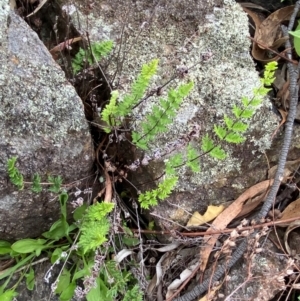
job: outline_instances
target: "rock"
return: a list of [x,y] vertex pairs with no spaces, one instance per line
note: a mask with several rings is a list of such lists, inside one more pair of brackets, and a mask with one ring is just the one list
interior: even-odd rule
[[34,173],[39,173],[42,178],[42,182],[46,182],[48,175],[61,176],[66,184],[73,182],[69,187],[74,187],[75,180],[77,187],[82,187],[82,179],[90,174],[90,167],[93,160],[93,152],[89,129],[84,116],[82,103],[74,89],[67,81],[62,70],[55,62],[38,37],[20,17],[10,10],[7,1],[1,0],[0,21],[2,25],[0,31],[0,61],[1,65],[0,84],[0,129],[1,133],[0,150],[0,239],[13,240],[28,237],[37,237],[44,231],[48,230],[51,225],[59,216],[59,203],[56,197],[45,189],[39,194],[32,193],[29,185],[25,184],[25,188],[21,192],[9,182],[6,168],[8,159],[14,156],[18,156],[17,165],[24,177],[24,181],[29,182]]
[[[102,1],[87,17],[79,12],[74,14],[73,22],[83,31],[89,30],[89,37],[93,40],[113,39],[116,45],[116,54],[121,43],[128,45],[126,49],[121,49],[121,56],[112,56],[107,71],[108,78],[112,78],[115,73],[119,84],[117,88],[122,96],[130,90],[130,85],[137,76],[143,64],[155,58],[160,59],[158,72],[149,90],[157,88],[167,82],[175,72],[188,68],[188,73],[184,77],[175,79],[162,93],[162,97],[166,96],[168,87],[176,88],[182,83],[193,81],[195,85],[190,95],[185,100],[168,132],[157,137],[146,154],[153,158],[154,154],[158,159],[147,166],[133,173],[131,179],[134,185],[145,191],[157,185],[140,185],[147,182],[151,183],[163,174],[166,157],[159,157],[171,145],[179,144],[197,127],[200,138],[194,137],[191,142],[201,155],[200,139],[207,133],[212,136],[215,123],[221,126],[224,114],[232,116],[232,106],[241,104],[242,96],[252,97],[254,88],[260,86],[259,77],[249,53],[250,42],[247,16],[239,5],[233,1],[210,1],[206,3],[190,1],[160,1],[157,6],[149,2],[138,1],[134,4],[125,1]],[[180,177],[176,190],[167,201],[161,203],[153,209],[157,220],[170,219],[180,223],[185,223],[189,217],[186,211],[193,212],[197,210],[204,212],[209,204],[217,205],[236,198],[247,188],[264,179],[267,167],[263,152],[271,146],[272,141],[271,137],[279,118],[271,111],[271,102],[266,98],[263,104],[257,111],[256,116],[249,121],[249,129],[246,135],[246,142],[238,145],[223,145],[229,157],[223,161],[216,161],[207,156],[201,156],[201,172],[194,174],[185,166],[178,171]],[[149,98],[133,112],[134,128],[139,131],[143,117],[158,100],[157,95]],[[135,159],[142,159],[143,155],[135,153]],[[124,29],[123,38],[119,38]],[[125,30],[122,24],[126,24]]]
[[[230,300],[243,296],[245,300],[262,301],[272,300],[276,295],[278,293],[286,288],[285,277],[288,277],[293,269],[293,260],[281,255],[280,252],[270,240],[265,240],[263,237],[262,247],[263,251],[258,254],[253,253],[253,246],[249,246],[249,250],[244,256],[243,260],[241,260],[231,269],[230,274],[226,279],[226,283],[224,282],[220,291],[219,292]],[[216,300],[224,300],[224,297],[220,297]]]

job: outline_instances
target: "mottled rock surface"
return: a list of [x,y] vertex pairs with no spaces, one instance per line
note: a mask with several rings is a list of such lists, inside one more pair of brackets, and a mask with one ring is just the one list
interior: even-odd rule
[[[160,59],[158,72],[149,89],[154,89],[166,83],[172,75],[182,68],[189,68],[188,74],[184,78],[172,81],[169,87],[176,88],[181,83],[193,81],[195,86],[190,95],[185,100],[168,132],[157,137],[147,155],[159,157],[169,146],[179,144],[180,139],[191,133],[195,125],[199,130],[199,138],[193,139],[192,143],[201,153],[200,140],[207,133],[213,137],[212,130],[215,124],[221,125],[224,114],[232,117],[232,107],[241,103],[242,96],[252,97],[253,88],[260,86],[259,77],[249,53],[250,45],[247,16],[239,5],[233,1],[158,1],[138,2],[124,1],[103,1],[94,7],[87,17],[83,14],[74,12],[72,19],[82,33],[89,28],[90,38],[94,40],[113,39],[116,45],[116,54],[121,46],[120,55],[114,55],[110,59],[110,65],[107,71],[109,79],[115,74],[119,84],[118,88],[121,95],[130,90],[130,84],[136,77],[142,65],[154,58]],[[176,190],[167,202],[163,202],[155,208],[155,213],[165,218],[184,223],[188,218],[186,211],[192,212],[196,210],[204,211],[209,204],[218,204],[234,199],[245,189],[265,178],[267,164],[263,151],[270,148],[272,141],[271,136],[278,123],[278,117],[272,112],[270,100],[266,99],[258,110],[254,118],[248,121],[249,129],[246,135],[246,143],[238,145],[223,145],[228,155],[227,160],[217,162],[208,156],[201,157],[201,173],[192,174],[185,166],[178,171],[180,177]],[[164,170],[163,162],[168,157],[164,157],[132,175],[132,181],[137,185],[148,182],[160,176]],[[145,115],[158,100],[158,96],[153,96],[135,110],[133,118],[137,118],[142,121]],[[134,127],[140,130],[140,122],[136,120]],[[164,89],[162,97],[166,96],[168,89]],[[150,186],[143,185],[142,190],[147,190]],[[78,2],[79,9],[85,6]],[[210,57],[204,61],[203,57]]]
[[45,183],[48,175],[61,176],[64,180],[64,184],[78,181],[88,175],[90,166],[93,159],[91,140],[88,127],[84,115],[81,101],[74,89],[66,80],[63,72],[54,61],[46,48],[36,35],[22,19],[9,9],[7,2],[2,0],[0,4],[0,21],[1,25],[0,32],[0,130],[1,134],[0,149],[0,239],[7,239],[12,240],[27,237],[36,237],[49,228],[59,215],[59,207],[58,200],[45,189],[41,194],[35,194],[30,191],[29,185],[25,184],[25,188],[19,192],[9,181],[6,169],[7,160],[13,156],[18,156],[17,166],[24,176],[24,180],[28,182],[34,173],[39,173]]

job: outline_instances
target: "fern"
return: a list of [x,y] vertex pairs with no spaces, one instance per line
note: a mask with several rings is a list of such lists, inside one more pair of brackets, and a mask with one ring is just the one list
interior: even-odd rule
[[48,182],[51,184],[48,190],[51,192],[55,193],[59,193],[61,189],[62,181],[62,180],[61,176],[53,177],[55,176],[48,176]]
[[126,293],[123,299],[123,301],[142,301],[143,299],[143,295],[138,286],[136,285],[131,289],[126,291]]
[[102,119],[109,127],[104,127],[105,132],[109,133],[110,131],[110,127],[111,127],[115,126],[117,123],[118,122],[116,117],[118,114],[118,107],[116,104],[118,96],[118,91],[112,91],[111,93],[111,97],[110,101],[106,106],[104,110],[102,111],[101,115]]
[[111,51],[113,47],[113,42],[110,40],[106,40],[108,41],[96,42],[91,44],[91,49],[87,50],[80,48],[74,59],[72,61],[72,66],[74,74],[75,74],[82,70],[84,66],[84,62],[87,60],[88,64],[91,65],[94,63],[94,60],[99,61],[102,59],[100,58],[107,56]]
[[138,199],[140,203],[142,208],[147,209],[149,209],[149,207],[157,205],[158,201],[159,200],[163,200],[167,198],[173,190],[175,187],[178,181],[178,177],[176,176],[167,176],[160,184],[159,182],[158,188],[150,191],[146,191],[145,193],[140,194]]
[[149,85],[151,79],[155,74],[157,70],[158,60],[152,60],[151,62],[142,66],[142,69],[136,81],[132,84],[131,89],[131,93],[124,96],[122,100],[119,100],[117,105],[118,92],[113,90],[110,101],[103,110],[101,114],[101,119],[108,125],[104,128],[105,132],[109,133],[112,127],[121,124],[121,119],[126,116],[130,115],[130,114],[134,107],[140,100],[144,96],[145,92]]
[[17,186],[19,190],[23,189],[24,185],[23,176],[15,165],[17,160],[17,157],[13,157],[7,160],[7,169],[10,180],[13,184]]
[[196,172],[200,172],[200,165],[197,159],[196,161],[195,158],[199,158],[199,155],[196,149],[190,144],[188,144],[187,151],[187,159],[186,164],[192,171],[196,173]]
[[190,92],[193,87],[193,83],[191,81],[190,83],[181,85],[176,91],[172,89],[168,92],[168,96],[167,100],[163,99],[160,99],[159,105],[153,106],[152,111],[147,115],[141,125],[142,129],[141,133],[133,132],[132,135],[132,142],[138,147],[142,149],[148,149],[148,144],[157,137],[158,134],[162,133],[167,131],[168,127],[172,122],[174,117],[176,116],[176,112],[179,108],[183,100]]
[[[264,78],[260,80],[262,85],[258,88],[254,89],[254,97],[251,99],[243,96],[241,100],[242,106],[233,105],[232,114],[235,118],[234,119],[224,114],[224,126],[214,125],[214,132],[220,142],[216,144],[212,138],[207,134],[202,138],[201,144],[201,148],[204,154],[208,154],[212,157],[219,160],[224,160],[227,156],[225,150],[221,147],[220,143],[224,141],[231,144],[238,144],[244,142],[245,138],[242,134],[246,132],[249,126],[242,120],[250,118],[254,115],[256,109],[260,106],[269,89],[263,85],[270,85],[274,80],[274,73],[278,65],[274,62],[267,65],[264,74]],[[148,209],[149,207],[157,204],[158,199],[163,200],[169,195],[174,188],[178,180],[176,176],[176,169],[183,164],[182,155],[178,154],[171,157],[166,164],[165,172],[167,177],[157,188],[140,195],[139,198],[142,208]],[[154,127],[161,129],[156,125],[162,120],[164,115],[162,112],[167,112],[169,107],[168,102],[160,101],[160,105],[162,109],[154,107],[143,127],[144,134],[133,133],[133,142],[145,150],[149,141],[155,138],[160,130],[153,130]],[[187,148],[187,159],[184,164],[189,167],[194,172],[199,172],[200,168],[198,160],[200,156],[190,143]],[[180,94],[186,96],[191,87],[185,88],[185,93]],[[166,191],[165,196],[160,193],[164,188]]]
[[41,182],[41,178],[39,174],[34,174],[33,179],[32,187],[31,190],[36,193],[40,193],[42,190]]
[[124,96],[122,101],[119,102],[118,109],[118,115],[114,117],[123,117],[127,116],[131,113],[132,109],[140,100],[144,95],[146,90],[148,87],[151,79],[156,73],[159,60],[155,59],[148,63],[149,64],[144,64],[140,73],[138,76],[136,81],[132,84],[131,89],[131,93]]
[[[265,96],[266,96],[270,89],[265,87],[271,85],[275,79],[274,74],[277,67],[277,62],[272,62],[267,64],[264,72],[264,76],[261,80],[261,86],[257,88],[253,89],[254,97],[250,99],[244,95],[241,100],[242,105],[240,106],[234,105],[232,109],[232,115],[236,118],[234,119],[226,115],[224,117],[224,126],[214,125],[214,132],[220,141],[225,141],[232,144],[239,144],[245,141],[245,137],[242,135],[248,130],[248,124],[242,119],[247,119],[252,118],[255,113],[256,109],[261,105]],[[207,153],[212,157],[218,159],[226,159],[226,154],[219,144],[215,146],[212,139],[207,136],[203,138],[201,146],[202,150]]]
[[167,176],[174,176],[176,173],[176,167],[182,165],[183,163],[183,158],[181,153],[177,153],[169,158],[165,165],[165,171]]
[[89,251],[94,250],[100,246],[107,241],[106,235],[109,233],[110,224],[107,218],[107,214],[112,211],[114,207],[114,203],[96,203],[96,204],[87,208],[85,216],[81,226],[81,235],[79,239],[79,246],[83,248],[83,252],[86,253]]

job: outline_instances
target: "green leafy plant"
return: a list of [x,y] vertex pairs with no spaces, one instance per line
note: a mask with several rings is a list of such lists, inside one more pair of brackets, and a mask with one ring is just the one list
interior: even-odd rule
[[99,61],[110,53],[113,47],[113,43],[110,39],[106,41],[96,42],[92,43],[90,49],[87,50],[80,48],[74,59],[72,61],[72,66],[74,74],[75,74],[82,70],[84,66],[85,62],[86,62],[91,66],[94,62],[98,62]]
[[85,217],[82,223],[81,228],[81,235],[79,241],[79,246],[83,247],[83,252],[85,253],[92,250],[93,251],[105,242],[107,241],[106,237],[109,231],[110,225],[109,221],[105,218],[107,214],[111,212],[114,207],[114,203],[98,203],[93,206],[90,206],[86,211]]
[[190,92],[193,87],[193,83],[191,81],[190,83],[181,85],[175,90],[171,89],[168,93],[167,99],[160,99],[159,105],[154,105],[150,113],[146,115],[145,119],[141,125],[142,130],[139,132],[132,132],[132,142],[138,147],[145,150],[149,149],[148,144],[157,137],[158,134],[163,133],[167,131],[168,127],[172,122],[174,117],[176,116],[176,112],[179,108],[183,100]]
[[34,174],[32,184],[32,191],[36,193],[40,193],[42,190],[41,182],[41,178],[39,174]]
[[298,24],[295,30],[296,31],[289,31],[289,34],[293,36],[294,38],[294,44],[295,50],[299,57],[300,55],[300,22],[298,19]]
[[61,189],[62,181],[62,180],[61,176],[53,177],[55,176],[48,176],[48,181],[50,184],[50,186],[48,190],[54,193],[59,193]]
[[[277,62],[272,62],[267,64],[264,72],[264,76],[261,80],[261,85],[253,90],[254,97],[250,99],[247,97],[242,97],[240,106],[234,105],[232,109],[232,116],[225,115],[223,119],[223,125],[215,125],[213,130],[216,137],[212,138],[208,133],[202,138],[200,146],[203,153],[199,155],[197,149],[190,144],[187,145],[185,163],[183,158],[183,154],[178,154],[171,156],[166,164],[165,175],[166,178],[159,184],[158,188],[144,193],[140,194],[138,198],[142,208],[146,209],[157,204],[159,200],[165,199],[172,191],[175,187],[178,179],[176,176],[176,169],[181,166],[186,165],[194,172],[200,172],[200,167],[199,160],[201,156],[208,154],[214,159],[223,160],[227,157],[226,151],[222,147],[222,143],[233,144],[239,144],[244,142],[246,138],[242,135],[247,131],[248,127],[246,120],[252,118],[256,110],[262,103],[270,89],[266,87],[271,85],[275,79],[274,74],[277,67]],[[153,118],[151,122],[148,118],[142,126],[145,132],[150,131],[154,125],[162,119],[162,114],[156,113],[157,107],[154,114],[157,114],[157,118]],[[134,134],[133,142],[139,147],[143,149],[147,149],[147,142],[139,144],[140,140],[145,137],[140,134]],[[183,86],[184,91],[184,97],[189,93],[187,86]],[[149,140],[156,138],[150,135]],[[160,132],[156,129],[155,136]],[[162,195],[164,188],[166,193]],[[162,127],[165,127],[164,120]],[[152,116],[153,112],[148,115]]]
[[[114,207],[114,203],[97,203],[88,207],[84,205],[76,209],[73,213],[74,222],[70,224],[67,211],[68,193],[62,189],[62,177],[49,176],[48,181],[49,191],[57,194],[60,206],[60,218],[52,225],[50,229],[42,234],[42,238],[34,239],[30,238],[22,239],[12,243],[0,239],[0,257],[13,258],[16,264],[1,273],[0,280],[7,279],[0,287],[0,300],[12,301],[17,295],[16,289],[19,282],[25,277],[27,290],[33,290],[35,283],[34,269],[30,266],[41,254],[48,255],[53,266],[72,257],[72,265],[67,267],[65,263],[58,278],[54,283],[55,293],[59,295],[60,301],[68,301],[75,295],[86,297],[88,301],[97,300],[115,300],[116,296],[123,296],[126,301],[130,296],[134,300],[142,300],[142,295],[130,272],[122,271],[118,267],[118,263],[108,257],[109,244],[104,247],[103,245],[107,240],[111,224],[108,216]],[[13,157],[8,161],[7,168],[10,177],[19,188],[23,188],[23,177],[20,172],[15,166],[17,158]],[[41,192],[41,177],[35,173],[32,183],[26,183],[32,185],[32,190],[36,193]],[[11,287],[10,283],[13,275],[21,269],[19,281]],[[84,288],[78,286],[77,282],[84,283]],[[44,280],[48,281],[47,274]]]
[[149,85],[151,78],[156,74],[158,64],[158,60],[152,60],[149,64],[144,64],[141,71],[136,80],[131,87],[131,93],[125,95],[122,99],[117,102],[118,95],[118,91],[113,91],[111,97],[109,104],[104,108],[101,114],[102,121],[103,121],[108,125],[103,129],[108,133],[116,126],[120,126],[122,121],[123,117],[130,115],[133,109],[141,99],[144,96],[145,92]]
[[19,188],[17,189],[22,189],[24,185],[23,177],[19,170],[16,168],[15,164],[17,160],[17,157],[13,157],[8,160],[7,165],[8,174],[11,182]]

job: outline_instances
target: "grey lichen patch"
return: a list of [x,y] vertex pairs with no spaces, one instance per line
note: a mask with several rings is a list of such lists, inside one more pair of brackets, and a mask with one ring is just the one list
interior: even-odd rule
[[[24,189],[19,191],[12,184],[8,183],[7,166],[7,160],[13,156],[18,157],[17,166],[24,177],[24,182],[30,182],[34,173],[38,173],[45,183],[49,175],[56,176],[60,175],[65,183],[76,182],[77,187],[82,186],[81,180],[91,174],[90,168],[93,161],[93,150],[88,125],[84,116],[83,105],[74,88],[67,81],[63,72],[55,62],[48,51],[38,37],[22,19],[12,11],[0,9],[0,19],[2,20],[0,30],[0,56],[1,60],[0,89],[0,129],[1,133],[0,148],[0,202],[2,210],[0,210],[0,235],[2,239],[13,240],[28,237],[38,237],[43,232],[50,228],[51,224],[59,217],[59,202],[53,202],[53,197],[46,188],[39,194],[34,194],[31,190],[29,184],[25,184]],[[4,0],[0,0],[0,8],[5,7]]]
[[[15,19],[8,28],[8,49],[2,48],[1,51],[9,53],[8,59],[8,63],[4,65],[2,69],[3,78],[0,83],[4,97],[2,101],[3,107],[2,113],[4,117],[3,129],[4,134],[11,124],[14,124],[16,130],[14,134],[20,137],[25,137],[29,135],[44,136],[50,135],[55,142],[59,142],[71,130],[79,131],[88,129],[81,110],[82,106],[80,99],[76,95],[72,86],[67,83],[63,72],[59,67],[54,65],[53,61],[46,48],[41,45],[36,33],[29,33],[27,26],[19,17],[12,13],[10,18]],[[18,86],[18,91],[16,91],[16,83]],[[9,133],[5,136],[9,137]]]

